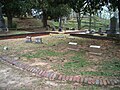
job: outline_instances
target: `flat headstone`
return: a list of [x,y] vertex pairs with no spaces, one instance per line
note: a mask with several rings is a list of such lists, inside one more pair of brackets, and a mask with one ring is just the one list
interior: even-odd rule
[[102,47],[100,46],[94,45],[90,45],[90,48],[98,48],[98,49]]
[[77,45],[77,43],[73,42],[69,42],[69,45]]
[[79,49],[76,42],[69,42],[68,45],[69,43],[69,48],[68,49],[70,50],[79,51]]

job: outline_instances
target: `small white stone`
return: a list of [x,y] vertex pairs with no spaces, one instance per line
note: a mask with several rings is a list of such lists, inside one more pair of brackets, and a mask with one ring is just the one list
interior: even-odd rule
[[5,45],[4,50],[8,50],[8,47],[6,46]]

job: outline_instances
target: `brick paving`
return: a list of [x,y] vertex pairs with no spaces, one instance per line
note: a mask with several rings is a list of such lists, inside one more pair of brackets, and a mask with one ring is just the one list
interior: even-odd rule
[[49,79],[52,80],[56,80],[67,81],[80,83],[92,85],[95,84],[93,85],[98,85],[102,86],[105,85],[103,86],[110,85],[120,85],[120,78],[108,78],[104,79],[100,78],[88,77],[83,76],[85,77],[81,76],[69,76],[68,74],[68,76],[56,73],[57,72],[52,72],[40,69],[30,66],[27,64],[22,63],[16,60],[11,60],[10,58],[6,57],[0,57],[0,61],[2,61],[6,63],[6,62],[19,68],[20,69],[28,71],[35,74],[40,77],[44,77]]

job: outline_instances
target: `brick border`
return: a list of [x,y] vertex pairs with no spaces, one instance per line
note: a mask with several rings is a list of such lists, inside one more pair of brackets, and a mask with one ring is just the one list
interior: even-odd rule
[[12,60],[11,59],[7,57],[8,58],[4,57],[0,57],[0,61],[2,61],[6,63],[6,62],[19,68],[20,69],[25,70],[29,72],[31,72],[40,77],[44,77],[49,79],[50,80],[56,80],[67,81],[80,83],[84,84],[93,85],[98,85],[102,86],[111,85],[120,85],[120,78],[111,78],[107,79],[109,78],[104,79],[100,78],[89,77],[75,76],[68,76],[60,74],[53,72],[40,69],[30,66],[27,64],[22,63],[18,61]]

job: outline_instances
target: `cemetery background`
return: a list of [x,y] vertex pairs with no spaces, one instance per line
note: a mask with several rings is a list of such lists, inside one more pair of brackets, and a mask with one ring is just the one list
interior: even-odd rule
[[[66,75],[82,75],[87,77],[91,76],[95,77],[99,76],[104,78],[107,77],[119,77],[120,75],[120,62],[119,64],[120,56],[119,57],[120,50],[120,46],[116,45],[113,41],[105,41],[101,40],[85,39],[81,38],[71,37],[68,35],[64,35],[58,34],[60,35],[52,35],[45,37],[42,38],[43,42],[42,44],[38,43],[35,43],[36,38],[31,38],[34,40],[29,43],[25,43],[25,39],[9,40],[1,40],[0,45],[0,53],[1,57],[6,56],[13,58],[34,67],[40,68],[46,70],[57,72]],[[45,31],[45,29],[41,28],[42,25],[40,24],[41,20],[37,21],[39,20],[29,18],[21,20],[17,20],[15,17],[12,30],[17,30],[12,33],[5,32],[7,33],[3,33],[0,35],[6,35],[11,34],[35,32]],[[13,80],[10,79],[11,70],[1,70],[1,72],[2,76],[7,75],[4,79],[1,76],[2,82],[1,80],[2,84],[0,84],[3,88],[7,87],[8,88],[14,88],[14,87],[11,86],[19,85],[15,87],[16,88],[24,87],[24,84],[26,89],[26,85],[33,87],[35,86],[30,85],[32,83],[33,77],[31,81],[29,75],[28,77],[28,81],[27,80],[26,80],[22,82],[20,78],[15,75],[20,75],[14,73],[15,77],[16,78],[12,78]],[[96,17],[92,22],[92,26],[96,31],[97,29],[102,27],[103,30],[105,30],[107,25],[109,24],[109,21]],[[76,21],[74,19],[67,22],[68,23],[64,22],[63,27],[65,31],[69,26],[70,30],[74,30],[77,26]],[[54,87],[59,86],[61,82],[57,82],[57,84],[50,81],[46,82],[43,79],[43,83],[39,83],[43,85],[43,86],[47,84],[47,89],[49,85]],[[83,29],[89,26],[87,20],[88,22],[88,16],[86,19],[86,16],[82,22],[82,29]],[[104,87],[99,87],[97,86],[89,87],[93,90],[94,87],[97,90],[102,88],[105,89],[107,88],[108,90],[116,87],[119,88],[119,85],[118,87],[113,85],[113,87],[108,87],[110,86]],[[50,26],[54,26],[58,29],[58,22],[55,22],[51,20],[49,20],[48,19]],[[71,83],[67,86],[72,85],[71,89],[72,88],[76,87],[76,83]],[[70,42],[75,43],[77,43],[77,45],[71,47]],[[101,47],[99,48],[94,48],[92,47],[96,45]],[[115,22],[111,25],[111,28],[116,25]],[[22,84],[18,84],[17,80],[21,81]],[[83,86],[85,85],[81,85],[82,86],[77,88],[87,88]],[[22,73],[20,77],[25,77]],[[52,30],[52,28],[47,28],[48,30]],[[3,66],[1,63],[1,67],[6,67],[8,66]],[[7,81],[7,85],[3,83]],[[27,82],[29,81],[30,84],[25,83]],[[20,24],[21,23],[23,25],[18,25],[18,23]],[[37,26],[39,23],[41,26]],[[80,84],[77,83],[78,87]],[[26,31],[21,31],[21,30],[25,30]],[[68,87],[64,87],[62,88],[66,88]],[[71,48],[73,49],[68,49]],[[35,82],[37,81],[36,79]],[[69,83],[68,81],[67,84]]]

